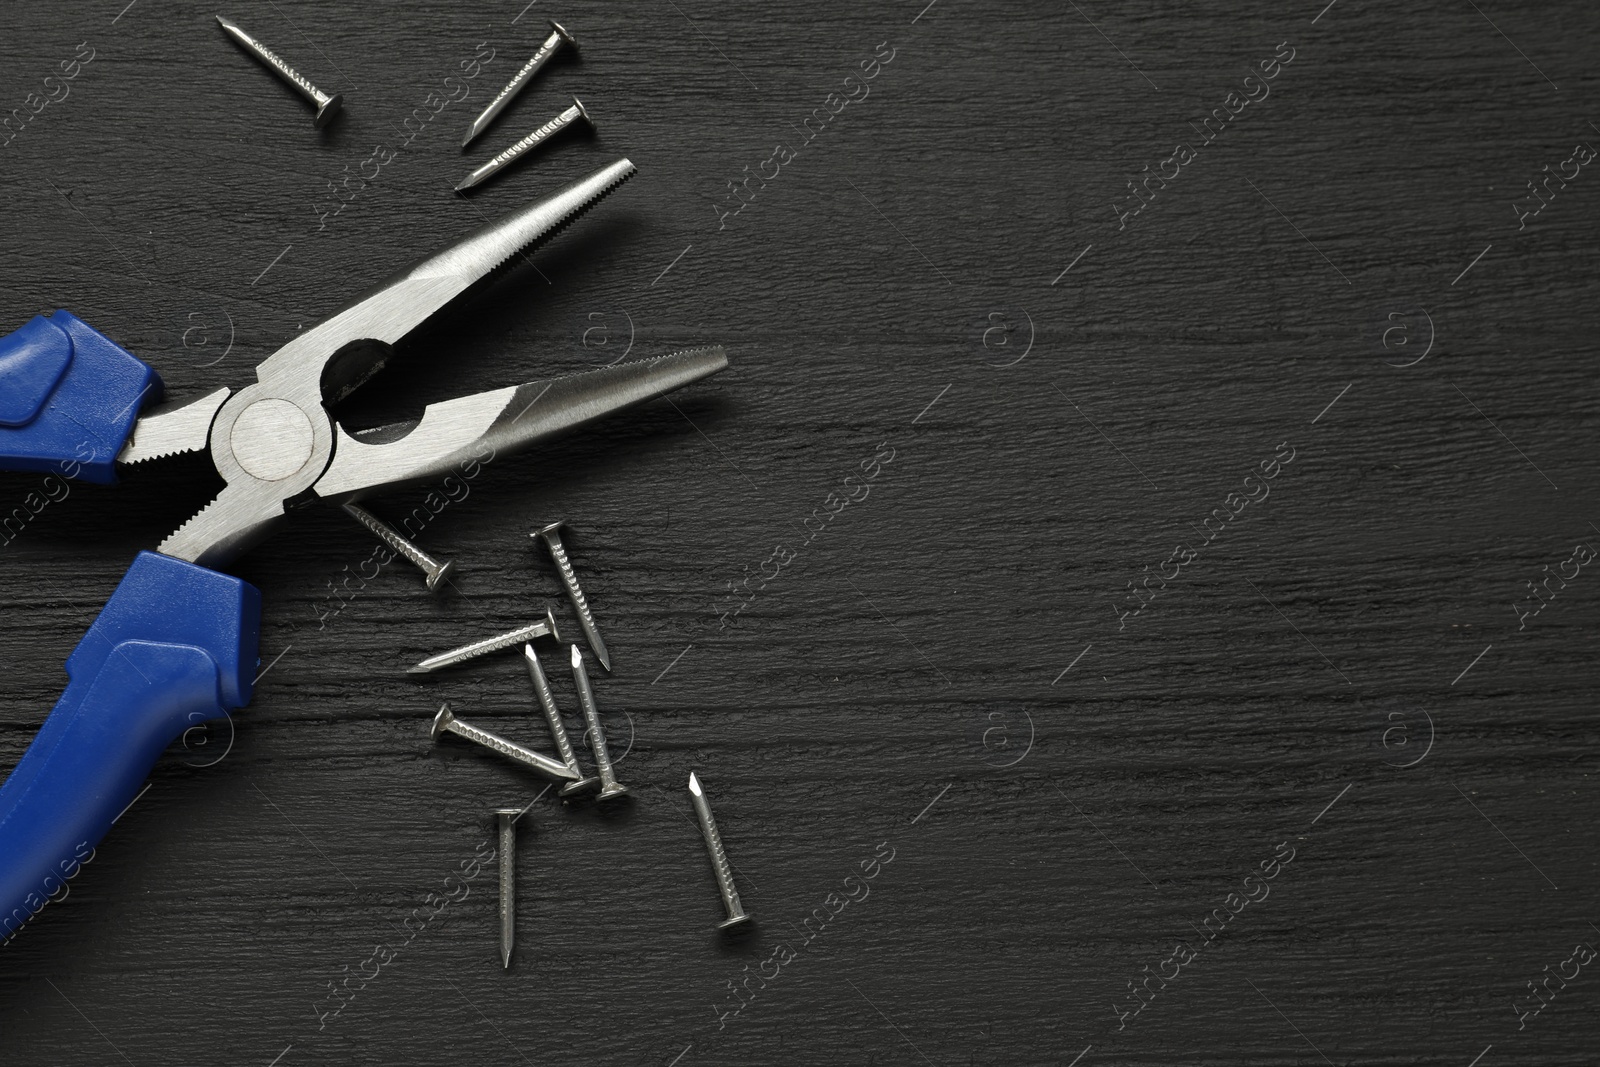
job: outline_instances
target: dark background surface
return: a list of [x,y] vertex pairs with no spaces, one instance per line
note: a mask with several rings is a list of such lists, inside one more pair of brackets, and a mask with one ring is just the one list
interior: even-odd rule
[[[402,563],[361,581],[373,542],[338,511],[310,509],[232,568],[264,593],[263,676],[249,708],[171,751],[63,901],[0,952],[0,1060],[7,1064],[1401,1064],[1593,1064],[1600,975],[1585,969],[1535,1016],[1527,984],[1554,973],[1596,929],[1595,628],[1600,577],[1583,570],[1520,628],[1516,605],[1598,531],[1593,307],[1599,178],[1587,168],[1519,231],[1525,185],[1591,142],[1600,9],[1589,3],[924,4],[318,4],[244,0],[225,11],[347,106],[331,129],[221,35],[210,8],[161,0],[6,6],[0,112],[19,107],[85,41],[95,59],[1,151],[4,324],[67,307],[158,367],[175,399],[248,382],[251,365],[368,285],[477,224],[626,153],[640,174],[525,269],[426,333],[341,415],[367,426],[450,396],[702,343],[726,344],[733,367],[718,378],[531,454],[496,461],[419,538],[462,572],[438,598]],[[533,619],[547,602],[577,628],[529,528],[559,516],[617,667],[595,683],[634,802],[617,814],[540,797],[523,820],[518,963],[500,971],[491,867],[413,936],[503,805],[534,802],[542,785],[481,751],[426,736],[437,703],[548,749],[521,663],[504,655],[418,682],[402,669],[425,654]],[[204,459],[140,469],[116,488],[77,487],[0,552],[0,768],[14,764],[64,683],[59,667],[139,549],[152,547],[208,498]],[[1283,41],[1294,61],[1124,229],[1129,181],[1165,159]],[[1136,618],[1130,593],[1285,441],[1295,460]],[[692,768],[705,778],[757,930],[719,940],[720,907],[682,783]],[[577,94],[599,122],[462,201],[449,191],[467,171]],[[556,60],[463,158],[460,134],[541,40],[550,16],[580,36],[583,57]],[[360,166],[482,41],[496,57],[374,180]],[[1295,857],[1209,946],[1198,925],[1283,844]],[[883,42],[894,59],[807,145],[800,125]],[[878,853],[895,858],[807,944],[800,924]],[[895,458],[818,536],[805,524],[883,445]],[[729,188],[782,144],[801,150],[723,229]],[[1161,968],[1181,938],[1202,950],[1137,1016],[1129,983]],[[740,1012],[728,985],[792,953]],[[0,476],[0,512],[21,503],[40,479]],[[427,499],[419,488],[369,502],[395,519]],[[571,678],[547,655],[559,700],[577,724]],[[775,579],[753,578],[778,547],[795,556]],[[352,200],[318,229],[339,180]],[[336,1016],[331,982],[359,991]]]

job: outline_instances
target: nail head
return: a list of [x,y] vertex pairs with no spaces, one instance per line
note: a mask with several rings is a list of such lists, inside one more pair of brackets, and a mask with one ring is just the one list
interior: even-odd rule
[[583,104],[580,99],[574,96],[573,101],[574,105],[578,110],[583,120],[593,129],[597,129],[597,125],[592,118]]
[[566,44],[576,52],[582,51],[576,38],[560,24],[554,20],[550,20],[550,25],[556,34],[560,36]]
[[562,787],[559,791],[559,796],[568,797],[591,791],[602,784],[598,777],[586,777],[570,783]]
[[329,125],[342,111],[342,94],[335,94],[319,107],[314,123],[314,128],[321,130]]
[[447,582],[453,574],[455,561],[451,560],[446,562],[426,578],[426,585],[429,591],[434,591]]
[[431,729],[431,735],[434,740],[438,740],[455,718],[448,703],[444,703],[441,707],[434,720]]

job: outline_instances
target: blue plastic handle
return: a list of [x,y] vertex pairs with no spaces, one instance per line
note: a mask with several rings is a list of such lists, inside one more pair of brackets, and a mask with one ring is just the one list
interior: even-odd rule
[[0,470],[43,471],[103,484],[115,482],[115,461],[131,433],[141,405],[160,396],[161,382],[155,371],[69,312],[60,311],[39,316],[0,340]]
[[89,631],[66,662],[69,685],[0,791],[0,937],[7,939],[63,890],[137,792],[164,749],[187,729],[249,703],[257,661],[261,596],[254,587],[237,578],[156,553],[141,552]]

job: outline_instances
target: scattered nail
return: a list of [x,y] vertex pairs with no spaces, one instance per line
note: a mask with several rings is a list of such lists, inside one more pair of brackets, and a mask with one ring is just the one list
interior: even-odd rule
[[501,737],[489,731],[465,722],[456,717],[447,702],[441,708],[432,724],[431,735],[436,742],[444,733],[451,733],[497,752],[559,783],[574,781],[575,774],[563,763]]
[[524,156],[538,146],[581,119],[592,128],[594,124],[582,103],[575,97],[572,105],[525,137],[493,157],[470,174],[455,188],[455,192],[463,192],[478,185]]
[[545,526],[529,535],[543,540],[557,566],[561,580],[577,612],[580,624],[590,648],[603,667],[609,672],[611,668],[609,654],[600,636],[588,602],[577,580],[558,530],[564,523],[559,521]]
[[428,589],[434,591],[447,581],[454,568],[454,562],[440,562],[410,541],[376,516],[355,504],[348,503],[343,506],[343,510],[387,545],[423,571]]
[[407,670],[408,674],[428,673],[541,637],[548,636],[561,640],[553,615],[547,607],[545,619],[497,636],[485,639],[442,653],[427,658]]
[[717,883],[727,914],[726,920],[719,924],[719,929],[726,929],[748,922],[750,917],[744,910],[734,883],[732,872],[715,820],[696,775],[692,771],[687,782],[691,797],[710,856]]
[[590,741],[602,787],[597,799],[604,801],[628,795],[629,790],[617,780],[609,755],[598,710],[584,664],[581,649],[576,645],[571,645],[571,663],[588,729]]
[[505,969],[510,969],[514,940],[515,914],[514,886],[516,822],[521,813],[520,808],[496,809],[498,836],[499,866],[499,913],[502,962]]
[[315,128],[321,129],[328,125],[339,113],[342,105],[342,96],[337,94],[328,96],[287,64],[263,44],[236,24],[219,15],[217,21],[228,35],[245,50],[254,56],[318,108],[314,123]]

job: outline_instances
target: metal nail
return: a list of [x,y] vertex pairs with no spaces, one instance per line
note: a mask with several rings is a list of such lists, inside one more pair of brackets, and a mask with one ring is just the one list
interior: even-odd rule
[[408,674],[428,673],[541,637],[548,636],[561,640],[552,612],[547,608],[545,619],[497,636],[485,639],[445,652],[427,658],[407,670]]
[[426,577],[426,586],[431,591],[437,590],[441,584],[446,582],[453,571],[454,561],[440,562],[371,513],[353,503],[343,504],[343,510],[387,545],[422,570]]
[[314,123],[315,128],[322,129],[339,114],[342,104],[342,95],[336,94],[329,97],[287,64],[263,44],[230,20],[218,15],[217,21],[229,36],[317,107]]
[[575,96],[573,105],[500,153],[472,172],[455,188],[455,192],[462,192],[483,182],[555,135],[581,119],[593,129],[594,124],[582,103]]
[[571,663],[588,729],[589,738],[602,788],[597,798],[603,801],[626,796],[630,791],[618,782],[609,755],[598,710],[584,664],[581,650],[575,643],[571,648]]
[[515,916],[514,884],[516,823],[521,813],[521,809],[497,809],[499,864],[499,909],[501,952],[504,969],[510,969],[514,938]]
[[553,30],[533,56],[519,71],[511,81],[490,103],[472,125],[462,143],[463,149],[482,132],[563,45],[570,46],[574,52],[578,51],[578,41],[559,24],[551,19],[550,24]]
[[581,627],[591,650],[608,673],[611,669],[608,650],[598,632],[594,618],[586,598],[578,582],[561,539],[557,531],[565,523],[558,521],[533,532],[530,536],[542,539],[556,564],[562,582],[577,612]]
[[734,881],[731,868],[714,818],[696,775],[691,771],[688,783],[692,803],[695,809],[710,856],[717,883],[728,918],[719,925],[719,929],[726,929],[746,922],[751,918],[743,909]]
[[577,776],[563,763],[501,737],[489,731],[457,719],[447,702],[442,705],[432,725],[431,735],[436,742],[445,733],[451,733],[495,751],[534,770],[558,783],[570,782]]
[[591,790],[600,786],[600,779],[594,776],[583,778],[580,767],[541,664],[532,645],[527,643],[524,647],[525,658],[533,685],[548,722],[558,751],[564,763],[577,779],[563,786],[559,794],[564,797]]

